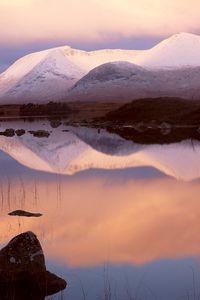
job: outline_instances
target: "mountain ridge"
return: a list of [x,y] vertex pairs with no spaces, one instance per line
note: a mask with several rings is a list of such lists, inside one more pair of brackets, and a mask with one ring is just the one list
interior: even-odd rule
[[66,91],[91,69],[104,62],[119,60],[128,60],[133,61],[133,57],[138,53],[134,50],[101,50],[88,52],[74,49],[64,46],[30,54],[20,59],[16,62],[0,75],[0,102],[8,103],[16,103],[17,99],[22,98],[21,102],[32,101],[37,102],[38,97],[43,99],[39,101],[50,101],[56,98],[57,101],[65,96]]
[[[5,71],[0,74],[0,103],[16,103],[20,100],[22,103],[31,102],[35,102],[61,101],[65,101],[69,90],[80,80],[90,72],[104,64],[124,61],[125,62],[135,64],[133,65],[143,67],[146,71],[151,71],[151,79],[152,81],[157,71],[167,72],[170,70],[179,70],[192,69],[200,67],[200,36],[188,33],[178,33],[162,41],[152,48],[147,50],[135,50],[107,49],[91,51],[85,51],[76,49],[66,46],[53,48],[27,55],[17,61]],[[170,96],[164,92],[160,93],[155,96]],[[181,87],[188,84],[187,79],[181,83]],[[152,89],[156,92],[156,82]],[[152,82],[149,81],[148,86],[152,87]],[[190,83],[195,79],[189,77]],[[172,94],[172,96],[182,96],[179,94]],[[86,90],[81,92],[86,95]],[[139,92],[139,97],[144,97]],[[139,81],[145,81],[142,77]],[[191,87],[191,89],[196,89],[196,87]],[[150,92],[147,88],[146,93]],[[128,64],[126,70],[128,73]],[[119,77],[121,71],[119,70]],[[149,87],[143,87],[144,89]]]

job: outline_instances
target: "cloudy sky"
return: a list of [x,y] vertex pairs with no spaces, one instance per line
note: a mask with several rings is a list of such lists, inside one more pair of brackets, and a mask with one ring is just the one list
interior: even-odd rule
[[195,33],[200,33],[200,20],[199,16],[200,4],[199,0],[107,0],[0,0],[0,41],[1,45],[0,50],[0,68],[1,70],[20,56],[35,51],[60,45],[69,45],[75,47],[89,50],[103,48],[129,48],[142,49],[151,47],[164,38],[172,34],[183,31]]

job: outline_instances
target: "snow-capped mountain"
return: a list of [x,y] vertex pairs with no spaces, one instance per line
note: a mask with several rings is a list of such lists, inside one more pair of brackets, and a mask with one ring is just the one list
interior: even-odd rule
[[134,99],[137,99],[149,97],[153,98],[158,97],[180,97],[188,99],[200,99],[200,67],[190,68],[166,69],[168,70],[158,69],[149,69],[126,62],[115,62],[111,63],[107,63],[95,68],[82,78],[68,91],[66,99],[70,101],[74,100],[83,101],[103,101],[101,102],[113,101],[128,102]]
[[139,65],[144,66],[151,68],[170,68],[189,67],[193,67],[200,66],[200,36],[195,34],[187,33],[180,33],[172,36],[168,38],[161,42],[151,49],[139,54],[135,59],[135,63]]
[[63,99],[65,97],[67,89],[73,85],[78,80],[86,74],[90,70],[97,66],[106,62],[122,60],[131,62],[135,60],[134,57],[140,52],[132,50],[102,50],[89,52],[73,49],[67,46],[66,47],[62,47],[34,53],[26,56],[20,59],[4,72],[0,76],[0,102],[5,103],[38,102],[46,102],[51,100],[56,101]]
[[[0,149],[11,156],[20,163],[30,168],[47,172],[70,175],[85,170],[97,168],[98,169],[121,169],[145,166],[153,167],[168,175],[180,180],[192,180],[200,177],[200,165],[196,162],[200,161],[200,143],[187,140],[180,143],[176,143],[167,145],[140,145],[124,139],[115,134],[111,134],[102,129],[99,134],[96,129],[65,126],[53,129],[49,126],[51,133],[49,138],[40,138],[34,137],[28,132],[24,135],[20,137],[0,137]],[[11,125],[16,129],[21,128],[35,130],[44,128],[48,130],[48,125],[41,123],[35,123],[31,124],[19,122]],[[1,125],[2,129],[11,128],[10,124],[6,122]],[[68,132],[62,132],[64,128]]]
[[[67,46],[46,50],[28,55],[20,59],[4,72],[0,76],[0,103],[16,103],[39,102],[74,100],[80,100],[78,96],[86,100],[92,99],[97,100],[94,96],[100,94],[110,98],[110,94],[114,93],[125,99],[131,94],[132,99],[137,97],[156,96],[184,96],[189,98],[199,97],[199,88],[197,83],[200,64],[200,36],[187,33],[179,33],[163,41],[151,49],[139,51],[135,50],[101,50],[88,52],[74,49]],[[117,64],[100,65],[117,62]],[[132,66],[127,63],[135,64]]]

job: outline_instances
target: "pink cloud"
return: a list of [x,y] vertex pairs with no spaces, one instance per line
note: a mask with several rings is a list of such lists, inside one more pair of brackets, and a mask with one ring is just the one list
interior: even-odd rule
[[195,0],[184,2],[180,0],[173,1],[163,0],[142,0],[138,1],[130,0],[76,0],[72,1],[68,0],[12,0],[8,1],[4,0],[0,0],[0,27],[1,25],[0,37],[1,41],[14,44],[26,41],[27,42],[42,40],[56,39],[96,41],[105,40],[113,35],[113,40],[119,35],[126,37],[145,35],[169,35],[176,32],[183,31],[191,31],[195,28],[200,27],[199,11],[200,7],[199,1]]

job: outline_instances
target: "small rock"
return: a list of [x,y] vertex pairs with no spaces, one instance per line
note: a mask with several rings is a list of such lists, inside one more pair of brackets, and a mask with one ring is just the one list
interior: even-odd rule
[[12,137],[16,134],[15,133],[14,129],[10,128],[11,129],[7,129],[3,132],[0,132],[0,136],[1,135],[8,137]]
[[29,133],[33,135],[35,137],[42,138],[43,137],[47,137],[45,138],[49,137],[50,133],[48,131],[44,130],[38,130],[36,131],[29,131]]
[[15,133],[17,136],[21,136],[25,134],[25,130],[23,129],[17,129],[16,131],[15,129]]
[[16,216],[31,217],[40,217],[43,215],[40,213],[34,213],[22,210],[16,210],[14,211],[13,211],[9,213],[8,214],[8,215],[12,216]]

